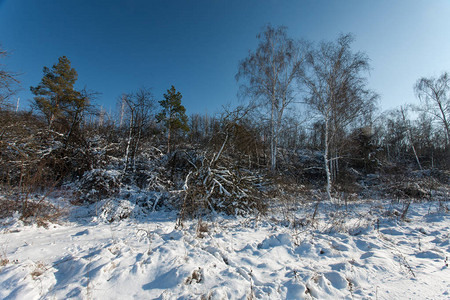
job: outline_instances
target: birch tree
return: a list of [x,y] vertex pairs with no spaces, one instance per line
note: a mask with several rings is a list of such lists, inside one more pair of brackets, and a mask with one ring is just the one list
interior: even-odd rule
[[317,47],[309,52],[306,59],[308,68],[305,74],[301,79],[301,83],[305,85],[307,93],[306,99],[309,106],[315,112],[324,125],[323,157],[326,176],[326,191],[328,199],[332,200],[332,186],[337,176],[338,162],[345,132],[349,125],[365,113],[367,109],[372,109],[376,98],[375,94],[366,88],[366,79],[363,75],[369,68],[368,57],[362,52],[353,53],[350,48],[353,39],[351,35],[342,35],[334,42],[323,42]]
[[128,135],[125,154],[125,162],[124,171],[126,171],[130,164],[131,161],[135,167],[135,156],[138,151],[145,126],[147,125],[151,117],[151,112],[154,107],[154,98],[149,88],[140,88],[137,92],[130,94],[125,94],[121,96],[122,106],[124,110],[123,114],[127,113],[128,119]]
[[423,106],[418,108],[418,110],[422,110],[432,116],[434,120],[440,123],[445,133],[445,144],[449,146],[450,136],[450,78],[449,74],[445,72],[438,78],[422,78],[418,80],[415,86],[415,92],[419,99],[423,102]]
[[294,101],[295,80],[302,72],[304,57],[301,45],[304,46],[304,43],[298,43],[287,36],[287,27],[281,27],[275,28],[268,24],[263,31],[256,36],[259,41],[258,47],[254,53],[250,51],[248,57],[240,62],[236,80],[243,81],[241,87],[245,95],[249,96],[259,104],[268,110],[270,126],[270,171],[275,172],[277,164],[277,153],[278,141],[285,110]]

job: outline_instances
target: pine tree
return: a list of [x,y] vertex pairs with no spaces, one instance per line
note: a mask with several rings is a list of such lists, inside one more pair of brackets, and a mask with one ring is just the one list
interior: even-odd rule
[[34,106],[43,113],[47,120],[50,129],[54,128],[56,122],[60,125],[60,129],[67,130],[67,134],[71,134],[74,125],[78,125],[81,120],[82,114],[88,107],[88,95],[73,89],[78,76],[76,70],[72,68],[68,57],[62,56],[54,66],[50,69],[46,67],[43,68],[44,75],[40,83],[37,87],[30,87],[31,92],[35,95],[34,100]]
[[189,129],[187,122],[186,109],[181,103],[182,96],[180,92],[177,92],[173,84],[164,96],[164,99],[159,102],[163,109],[156,117],[158,122],[163,122],[163,123],[167,130],[167,140],[168,138],[167,146],[167,150],[170,154],[171,138],[176,131],[181,130],[188,133]]

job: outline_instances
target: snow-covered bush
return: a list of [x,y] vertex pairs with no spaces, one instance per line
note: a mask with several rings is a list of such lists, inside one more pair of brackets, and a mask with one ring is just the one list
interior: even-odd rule
[[134,204],[127,200],[114,201],[112,200],[105,203],[102,208],[99,216],[101,220],[109,223],[126,219],[131,216],[136,208]]
[[93,202],[110,197],[118,193],[120,189],[120,172],[115,170],[93,169],[95,170],[87,171],[79,181],[80,195],[81,200],[88,202]]
[[263,183],[262,177],[257,175],[249,170],[239,168],[234,165],[232,161],[224,159],[218,161],[219,154],[214,155],[211,159],[203,158],[200,165],[186,176],[184,187],[185,195],[181,210],[181,216],[188,215],[194,215],[209,212],[222,212],[232,215],[243,215],[251,213],[265,212],[267,205],[264,200]]

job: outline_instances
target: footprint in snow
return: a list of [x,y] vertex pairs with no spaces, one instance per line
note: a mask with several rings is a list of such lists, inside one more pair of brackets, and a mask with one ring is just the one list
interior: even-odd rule
[[435,252],[431,251],[423,251],[421,252],[420,252],[415,255],[417,258],[430,259],[437,260],[441,260],[445,258],[441,255]]
[[161,236],[164,241],[173,240],[179,240],[183,238],[183,233],[180,231],[172,231],[172,232],[165,234],[161,234]]
[[297,282],[295,281],[297,280],[291,280],[285,283],[284,284],[284,288],[287,289],[286,298],[287,299],[304,299],[307,291],[306,286]]
[[78,232],[71,236],[75,237],[77,236],[88,235],[90,233],[88,229],[85,229],[85,230]]
[[347,268],[345,263],[337,263],[335,264],[331,264],[330,266],[333,271],[342,271],[347,269],[345,268]]
[[348,282],[340,273],[333,271],[334,272],[329,272],[324,274],[325,276],[334,288],[339,289],[343,289],[347,288]]
[[311,255],[312,252],[313,254],[313,247],[311,243],[302,243],[302,244],[298,246],[295,250],[295,253],[301,256],[306,256]]
[[374,254],[374,252],[369,252],[371,251],[367,252],[361,255],[360,258],[361,259],[366,259],[373,256]]
[[380,247],[375,244],[371,242],[369,242],[362,240],[359,240],[355,241],[355,243],[358,249],[360,249],[362,251],[367,251],[373,249],[380,249]]
[[391,229],[389,228],[387,229],[383,229],[379,231],[383,233],[383,234],[394,235],[401,235],[405,234],[395,229]]
[[436,237],[435,239],[431,241],[433,243],[440,246],[446,246],[450,244],[450,240],[448,239],[443,240],[439,237]]
[[283,234],[273,235],[271,236],[262,241],[259,245],[258,243],[258,249],[268,249],[274,247],[288,245],[292,244],[291,243],[290,235],[285,233],[281,233]]
[[332,241],[332,243],[331,244],[334,249],[341,251],[349,251],[350,247],[342,243],[336,241]]

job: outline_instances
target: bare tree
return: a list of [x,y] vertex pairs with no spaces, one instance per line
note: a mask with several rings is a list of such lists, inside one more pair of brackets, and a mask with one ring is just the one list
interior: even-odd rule
[[340,151],[343,145],[343,138],[348,127],[365,113],[367,109],[372,109],[376,98],[375,94],[366,88],[366,80],[362,73],[369,70],[368,57],[362,52],[353,53],[350,48],[353,39],[351,34],[339,36],[336,42],[322,42],[319,46],[308,53],[307,59],[308,69],[300,81],[305,85],[307,93],[307,103],[317,114],[319,118],[324,124],[324,164],[327,182],[326,190],[328,199],[332,198],[331,194],[332,186],[338,171],[338,161],[340,157]]
[[79,93],[79,99],[78,104],[73,106],[72,110],[67,110],[67,117],[65,121],[66,123],[67,130],[65,134],[65,138],[64,147],[67,148],[73,137],[75,132],[80,133],[80,127],[86,115],[94,113],[94,108],[92,102],[99,94],[99,93],[87,90],[87,88],[83,88]]
[[450,76],[446,71],[438,78],[422,78],[418,80],[415,86],[415,91],[418,98],[424,102],[423,107],[419,107],[416,109],[424,111],[433,116],[433,118],[441,124],[445,132],[445,142],[448,146],[450,138],[450,115]]
[[419,158],[417,154],[416,147],[415,149],[414,142],[411,127],[409,120],[410,119],[407,119],[404,107],[400,107],[400,110],[403,122],[406,129],[411,147],[411,148],[413,151],[415,158],[420,170],[422,170],[422,167]]
[[392,109],[394,110],[385,111],[380,117],[377,121],[378,141],[377,143],[385,149],[386,153],[386,157],[388,161],[393,162],[399,162],[405,159],[405,155],[407,154],[407,149],[409,148],[406,124],[403,119],[400,109]]
[[133,167],[135,162],[134,158],[138,150],[144,128],[150,120],[151,115],[151,111],[154,107],[154,98],[149,88],[141,88],[135,93],[122,95],[121,99],[125,104],[127,113],[129,118],[128,133],[127,143],[125,157],[125,164],[124,171],[126,171],[130,164],[130,157],[133,162]]
[[[1,111],[2,107],[6,107],[6,105],[9,99],[13,94],[14,96],[16,85],[20,82],[16,79],[17,75],[17,74],[11,72],[4,69],[2,64],[0,64],[0,109]],[[0,58],[5,58],[8,54],[6,50],[1,49],[1,45],[0,48]]]
[[286,27],[281,27],[275,28],[268,24],[262,33],[256,35],[260,42],[255,52],[250,52],[248,57],[241,61],[239,65],[239,69],[236,78],[238,81],[242,79],[246,81],[241,87],[244,93],[256,100],[263,106],[268,109],[270,116],[270,138],[271,172],[275,171],[277,162],[277,152],[278,140],[285,109],[294,101],[295,79],[301,74],[304,58],[301,45],[287,36],[287,31]]

